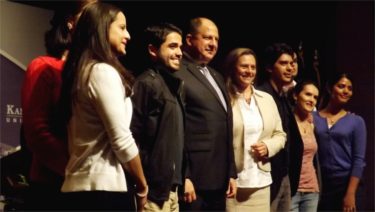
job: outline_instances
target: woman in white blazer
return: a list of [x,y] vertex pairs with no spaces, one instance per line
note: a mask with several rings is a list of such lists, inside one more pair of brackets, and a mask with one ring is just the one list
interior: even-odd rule
[[270,211],[270,186],[272,182],[271,169],[269,158],[273,156],[284,147],[286,139],[286,135],[283,131],[281,121],[276,104],[271,96],[266,93],[255,89],[253,85],[256,75],[256,57],[254,52],[248,48],[236,48],[229,53],[224,64],[227,89],[230,95],[233,113],[233,145],[237,172],[238,176],[237,181],[237,195],[233,198],[227,198],[226,207],[226,211]]

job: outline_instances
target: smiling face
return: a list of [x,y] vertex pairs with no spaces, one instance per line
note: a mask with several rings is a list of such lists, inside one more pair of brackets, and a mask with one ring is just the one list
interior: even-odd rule
[[234,80],[234,81],[239,88],[244,89],[248,87],[253,83],[256,76],[256,60],[254,56],[250,54],[246,54],[239,57],[235,65]]
[[293,74],[294,70],[293,65],[294,64],[292,56],[288,54],[284,53],[277,60],[274,64],[272,68],[272,70],[268,70],[271,72],[271,78],[279,87],[287,85],[292,82],[293,78],[294,78]]
[[331,90],[331,102],[333,102],[340,105],[348,103],[348,102],[351,98],[353,94],[353,89],[351,80],[345,77],[342,77],[333,87]]
[[305,84],[303,88],[298,94],[294,94],[294,99],[296,102],[296,109],[305,114],[307,114],[311,113],[314,109],[316,105],[319,94],[319,90],[318,89],[315,85],[311,84]]
[[213,59],[217,52],[218,48],[219,34],[217,26],[211,21],[207,19],[201,19],[202,23],[198,28],[196,34],[188,34],[186,38],[187,45],[192,49],[192,57],[200,63],[205,64],[209,63]]
[[116,15],[116,19],[111,23],[109,30],[109,41],[113,52],[117,55],[125,55],[126,53],[126,46],[128,42],[130,39],[130,35],[128,31],[127,30],[126,20],[125,15],[121,12],[120,12]]
[[180,65],[180,61],[182,57],[182,53],[181,49],[182,43],[182,39],[181,35],[175,32],[170,32],[166,37],[165,41],[161,44],[159,49],[154,51],[150,49],[151,50],[150,54],[169,69],[169,70],[176,71],[179,69]]

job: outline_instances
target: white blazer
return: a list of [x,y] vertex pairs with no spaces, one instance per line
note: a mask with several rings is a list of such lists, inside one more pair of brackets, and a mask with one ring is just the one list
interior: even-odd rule
[[[260,112],[263,122],[263,130],[261,134],[258,142],[262,142],[265,143],[268,149],[268,158],[257,163],[260,170],[266,171],[271,171],[271,166],[269,160],[269,158],[273,156],[277,153],[282,149],[283,149],[286,141],[286,134],[283,130],[281,120],[276,104],[273,99],[272,96],[265,92],[254,89],[253,88],[255,100]],[[238,100],[235,99],[232,103],[233,117],[233,144],[235,161],[236,165],[237,173],[241,172],[243,170],[244,162],[244,127],[243,120]]]

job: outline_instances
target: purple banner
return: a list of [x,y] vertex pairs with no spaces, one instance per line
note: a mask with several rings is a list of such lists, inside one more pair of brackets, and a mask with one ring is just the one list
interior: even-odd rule
[[2,55],[0,55],[0,68],[1,72],[0,76],[1,98],[1,122],[0,131],[1,135],[0,146],[0,156],[2,157],[19,149],[20,141],[20,129],[22,122],[21,94],[21,86],[25,75],[25,71],[14,63]]

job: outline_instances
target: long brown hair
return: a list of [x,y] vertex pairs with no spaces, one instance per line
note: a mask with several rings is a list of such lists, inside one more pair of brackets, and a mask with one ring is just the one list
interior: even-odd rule
[[127,96],[131,96],[131,89],[133,82],[133,77],[122,65],[112,50],[109,41],[109,30],[111,23],[115,21],[117,14],[121,12],[120,9],[112,5],[104,3],[95,3],[88,6],[83,12],[77,24],[73,37],[70,52],[62,74],[63,84],[61,94],[61,101],[60,106],[62,106],[64,123],[67,124],[71,116],[72,104],[78,92],[78,77],[85,75],[88,81],[91,71],[91,66],[97,63],[106,63],[114,67],[121,77],[126,91]]

